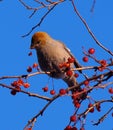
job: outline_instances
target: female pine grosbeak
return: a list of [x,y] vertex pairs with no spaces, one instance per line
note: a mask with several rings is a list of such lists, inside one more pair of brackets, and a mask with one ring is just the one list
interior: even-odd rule
[[[70,51],[64,44],[59,41],[53,39],[45,32],[37,32],[32,36],[31,45],[30,49],[35,49],[37,54],[39,64],[41,69],[46,72],[50,72],[49,76],[53,77],[54,78],[60,78],[64,80],[67,84],[70,87],[75,86],[75,88],[77,84],[76,79],[74,76],[74,75],[73,71],[71,76],[67,76],[65,68],[59,67],[59,65],[67,62],[69,58],[73,57],[73,56]],[[73,69],[75,64],[76,67],[81,67],[75,58],[73,63],[70,63],[70,69]]]

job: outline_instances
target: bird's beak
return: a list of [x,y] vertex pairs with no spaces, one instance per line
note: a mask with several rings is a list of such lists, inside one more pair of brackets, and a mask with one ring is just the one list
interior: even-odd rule
[[30,46],[30,49],[34,49],[34,47]]
[[35,49],[35,46],[31,43],[30,49]]

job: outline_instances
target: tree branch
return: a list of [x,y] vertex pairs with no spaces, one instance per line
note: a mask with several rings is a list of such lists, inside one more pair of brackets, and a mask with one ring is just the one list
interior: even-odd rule
[[20,89],[19,91],[18,89],[11,86],[10,86],[0,83],[0,86],[13,90],[18,91],[16,92],[20,92],[28,95],[29,96],[39,98],[44,100],[51,101],[51,98],[37,94],[25,91]]
[[83,18],[78,11],[74,3],[74,0],[71,0],[71,2],[75,12],[82,22],[86,28],[89,33],[97,44],[103,49],[111,55],[113,56],[113,52],[108,49],[104,46],[103,47],[102,43],[100,43],[92,32],[85,20],[84,18],[83,20]]
[[56,95],[44,106],[42,110],[31,119],[30,119],[24,128],[24,130],[26,130],[27,127],[31,125],[32,125],[32,122],[33,124],[35,120],[35,123],[38,117],[43,115],[44,112],[51,103],[56,99],[60,97],[60,95],[58,94]]
[[102,122],[104,121],[104,120],[113,109],[113,107],[111,107],[99,120],[95,123],[92,125],[98,125]]

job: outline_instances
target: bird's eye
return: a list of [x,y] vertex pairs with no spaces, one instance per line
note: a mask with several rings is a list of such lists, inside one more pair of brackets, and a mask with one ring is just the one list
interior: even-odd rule
[[40,39],[38,42],[37,40],[37,44],[40,44],[41,43]]

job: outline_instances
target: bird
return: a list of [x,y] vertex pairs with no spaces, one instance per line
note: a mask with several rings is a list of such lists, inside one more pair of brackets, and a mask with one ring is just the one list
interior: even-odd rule
[[74,67],[78,68],[81,67],[81,66],[75,57],[73,55],[70,50],[66,47],[66,45],[58,40],[53,39],[48,33],[39,31],[39,32],[34,33],[31,39],[31,42],[30,49],[35,49],[36,51],[37,56],[39,65],[42,71],[47,72],[51,72],[48,75],[53,78],[60,79],[62,79],[68,86],[69,87],[73,87],[73,85],[76,89],[78,86],[78,84],[74,75],[74,74],[73,70],[71,75],[67,75],[66,72],[68,70],[67,67],[59,67],[64,63],[68,63],[69,58],[73,58],[74,57],[74,62],[70,63],[70,65],[69,70],[74,69]]

